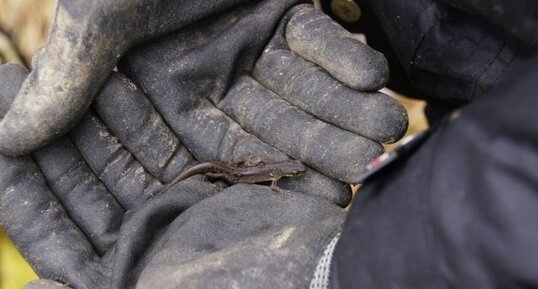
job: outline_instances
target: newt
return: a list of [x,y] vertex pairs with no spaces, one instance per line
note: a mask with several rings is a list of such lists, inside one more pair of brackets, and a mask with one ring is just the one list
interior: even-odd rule
[[306,172],[306,167],[300,161],[294,160],[290,160],[275,162],[264,160],[258,160],[254,162],[248,161],[244,161],[233,163],[229,163],[218,161],[210,161],[197,164],[187,169],[181,173],[161,190],[159,194],[164,192],[179,182],[195,175],[202,174],[211,179],[220,179],[229,184],[244,183],[253,184],[271,181],[271,188],[275,191],[285,194],[290,193],[282,188],[278,187],[278,180],[284,177],[291,177],[298,176]]

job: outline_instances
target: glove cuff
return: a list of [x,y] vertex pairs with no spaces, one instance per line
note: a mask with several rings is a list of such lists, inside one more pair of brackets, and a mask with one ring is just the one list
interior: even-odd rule
[[325,248],[323,254],[319,260],[309,287],[311,289],[330,289],[329,283],[329,279],[332,259],[335,247],[340,237],[340,233],[338,233],[328,244]]

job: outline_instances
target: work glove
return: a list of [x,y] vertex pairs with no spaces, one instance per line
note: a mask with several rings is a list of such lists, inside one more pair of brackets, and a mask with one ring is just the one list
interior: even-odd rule
[[[266,33],[271,33],[272,28],[289,8],[302,0],[264,1],[230,0],[202,1],[166,0],[118,0],[112,1],[58,0],[55,16],[47,43],[34,63],[32,72],[25,82],[10,110],[0,123],[0,152],[10,155],[19,155],[27,153],[49,142],[74,126],[88,108],[93,98],[102,86],[122,55],[131,47],[146,40],[156,38],[172,31],[203,25],[208,18],[238,10],[248,10],[252,13],[260,15],[258,23]],[[264,35],[258,35],[263,42]],[[259,9],[265,9],[262,14]]]
[[[101,282],[121,288],[137,279],[137,273],[126,278],[123,272],[112,272],[110,260],[127,255],[126,266],[144,267],[146,263],[133,261],[132,255],[116,253],[123,241],[117,238],[118,232],[145,233],[144,242],[149,247],[162,232],[148,232],[140,228],[144,224],[139,219],[130,226],[118,215],[151,207],[148,202],[161,188],[195,160],[215,160],[232,161],[241,156],[251,154],[276,161],[288,158],[283,151],[326,174],[345,181],[350,180],[362,171],[365,164],[382,151],[379,143],[328,124],[334,122],[345,128],[349,114],[340,123],[321,113],[325,107],[334,112],[363,102],[367,104],[360,116],[369,121],[369,110],[373,119],[387,110],[389,118],[376,122],[372,127],[389,132],[388,140],[395,139],[405,130],[406,118],[402,108],[389,97],[376,93],[359,93],[336,81],[330,74],[288,50],[287,42],[293,44],[282,36],[285,30],[291,31],[294,21],[298,27],[316,19],[322,32],[330,34],[340,29],[308,6],[300,6],[286,16],[252,73],[252,67],[265,43],[252,35],[252,21],[259,18],[243,11],[222,16],[192,31],[181,31],[131,52],[118,68],[135,80],[136,84],[118,73],[110,77],[94,106],[94,110],[85,116],[81,124],[64,139],[33,155],[40,169],[28,161],[7,158],[5,164],[15,173],[6,175],[3,182],[10,188],[14,180],[33,187],[30,204],[61,203],[58,210],[67,212],[41,221],[53,227],[63,222],[69,224],[61,235],[68,238],[56,243],[47,258],[39,248],[47,247],[52,239],[47,235],[37,246],[35,234],[21,241],[20,220],[34,220],[41,211],[35,209],[21,210],[6,209],[2,222],[21,250],[34,265],[41,276],[82,287],[98,287]],[[276,97],[293,88],[280,92],[263,88],[258,82],[278,84],[278,75],[286,73],[297,80],[299,70],[264,72],[275,67],[267,63],[279,59],[298,65],[322,81],[334,84],[326,91],[325,104],[316,107],[307,101],[305,106],[292,106]],[[349,202],[349,188],[310,169],[303,177],[282,182],[282,187],[323,197],[342,207]],[[98,205],[90,193],[79,194],[91,199],[84,203],[69,193],[70,201],[50,201],[75,188],[85,191],[88,187],[80,187],[88,177],[72,176],[73,164],[88,166],[85,170],[95,174],[92,178],[105,185],[89,184],[90,188],[99,187],[123,209],[112,217],[108,216],[110,204]],[[360,47],[354,52],[364,56],[364,63],[372,62],[374,77],[365,77],[365,90],[375,90],[376,81],[380,87],[387,77],[382,57],[345,34],[341,34],[343,40],[338,47]],[[182,196],[199,196],[187,201],[165,201],[181,207],[167,215],[150,209],[152,216],[163,214],[156,222],[163,232],[171,220],[192,204],[220,190],[212,185],[194,183],[194,190],[184,189]],[[77,247],[70,250],[57,244],[68,243],[84,247],[98,247],[93,239],[98,237],[106,240],[109,250],[103,249],[92,255]],[[3,200],[2,208],[20,204],[24,197],[9,193]],[[48,187],[38,180],[39,186],[22,179],[21,166],[26,174],[38,177],[42,171]],[[249,85],[254,85],[251,104],[238,99]],[[79,268],[89,260],[94,260],[94,271],[81,273]],[[147,254],[139,243],[121,252]],[[265,192],[257,186],[248,186],[238,194]],[[97,229],[93,230],[87,219],[100,214],[105,215],[93,220]],[[265,202],[264,206],[288,207],[272,200]],[[261,107],[265,115],[244,113]],[[72,232],[84,232],[79,239],[70,239]],[[259,128],[255,125],[261,115],[266,118]],[[243,213],[239,210],[233,217],[244,220]],[[320,201],[314,207],[319,210],[327,204]],[[344,95],[342,101],[347,103],[338,105],[338,94]],[[259,234],[272,231],[258,226]],[[60,261],[50,256],[67,254]],[[105,225],[109,219],[117,220],[115,225]],[[253,232],[247,230],[240,235],[246,238]],[[315,242],[316,252],[325,242]],[[295,214],[301,214],[301,207],[294,206]],[[324,118],[324,123],[306,112]],[[275,213],[267,213],[268,219],[276,218]],[[107,232],[91,233],[99,228]],[[81,207],[88,207],[83,217]],[[206,37],[217,34],[224,38]],[[179,43],[190,47],[173,46]],[[66,184],[72,185],[68,189],[62,188]],[[365,136],[376,138],[364,131]],[[400,120],[393,123],[392,116]],[[191,57],[199,52],[199,58]],[[310,220],[320,220],[310,216]]]
[[[384,151],[379,142],[392,142],[400,138],[407,128],[407,116],[403,107],[394,99],[377,91],[389,79],[385,58],[359,41],[311,5],[299,5],[289,11],[275,30],[274,36],[266,46],[258,40],[260,36],[258,16],[250,13],[243,15],[226,15],[205,26],[179,32],[131,50],[119,64],[118,69],[132,80],[144,93],[162,117],[197,160],[215,160],[230,161],[246,154],[260,155],[271,160],[283,160],[281,152],[301,161],[318,172],[349,184],[363,172],[368,163]],[[334,187],[315,180],[315,185],[307,188],[303,182],[299,187],[311,193],[324,186],[323,191],[332,191]],[[112,101],[105,106],[112,109],[123,104]],[[228,26],[232,34],[222,32]],[[313,180],[308,174],[303,177]]]
[[[157,144],[150,154],[138,151],[141,146],[149,146],[152,132],[141,138],[139,123],[154,106],[178,137],[183,145],[200,161],[210,160],[233,161],[246,155],[260,156],[275,161],[287,159],[287,155],[300,160],[321,173],[347,183],[352,182],[364,169],[367,163],[383,151],[378,141],[390,142],[399,138],[408,126],[404,108],[394,99],[376,92],[387,80],[388,74],[385,57],[358,41],[340,27],[309,5],[296,7],[285,16],[278,28],[276,17],[285,12],[266,12],[282,10],[282,2],[267,1],[242,7],[207,20],[191,29],[183,29],[171,35],[144,45],[128,54],[118,68],[136,82],[122,87],[139,86],[153,104],[145,104],[144,96],[131,108],[125,102],[131,93],[128,88],[118,95],[113,83],[101,93],[115,95],[105,97],[102,105],[97,104],[96,111],[118,137],[139,136],[135,143],[125,145],[140,159],[145,158],[153,164],[147,170],[164,182],[169,182],[186,163],[180,160],[176,163],[154,162],[165,154],[172,155],[171,146]],[[349,189],[340,183],[309,170],[303,177],[290,180],[286,187],[323,196],[340,205],[346,206],[350,197]],[[130,122],[118,125],[106,119],[116,117],[118,107],[129,112]],[[176,166],[159,173],[155,172],[163,165]],[[287,41],[299,54],[287,49]],[[275,35],[259,58],[271,35]],[[291,85],[283,85],[284,78],[289,78]],[[38,64],[43,57],[41,52],[36,58]],[[375,91],[370,93],[355,91],[351,87],[365,91]],[[319,66],[305,60],[305,58],[318,62]],[[260,84],[273,87],[274,91],[265,88]],[[320,47],[319,51],[308,48]],[[150,126],[145,130],[152,131]]]
[[[245,288],[294,288],[308,284],[313,277],[314,268],[326,245],[337,235],[344,217],[344,210],[327,200],[298,192],[283,195],[264,186],[241,184],[223,189],[222,185],[208,183],[200,177],[192,177],[159,194],[164,185],[144,168],[152,166],[135,157],[111,132],[91,110],[80,124],[67,135],[36,151],[31,156],[13,157],[0,155],[0,223],[42,280],[29,284],[27,288],[188,288],[207,288],[239,286]],[[0,67],[0,76],[3,80],[0,90],[0,115],[4,114],[27,73],[21,66],[7,65]],[[149,117],[142,121],[142,127],[152,123],[154,144],[170,143],[175,137],[160,118]],[[112,78],[108,81],[119,86],[125,84],[124,79]],[[115,121],[122,122],[124,115],[120,115]],[[175,156],[172,161],[188,156]],[[102,94],[95,101],[101,102]]]

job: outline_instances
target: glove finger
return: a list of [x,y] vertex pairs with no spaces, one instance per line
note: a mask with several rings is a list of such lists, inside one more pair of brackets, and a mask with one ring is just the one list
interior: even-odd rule
[[[292,52],[284,36],[286,28],[297,24],[297,20],[291,23],[285,19],[280,24],[275,34],[258,60],[253,71],[254,77],[261,83],[292,104],[317,117],[342,128],[379,142],[390,143],[399,139],[405,132],[408,123],[406,112],[402,105],[392,98],[380,93],[366,93],[355,90],[335,79],[324,69],[306,60],[296,53]],[[334,61],[334,57],[350,58],[349,61],[364,62],[359,59],[365,55],[353,50],[343,52],[335,57],[332,51],[327,58],[322,58],[326,62]],[[316,19],[325,17],[318,14],[306,5],[300,5],[290,12],[291,16],[310,11]],[[339,31],[347,38],[352,37],[346,32]],[[324,49],[325,45],[321,47],[306,47],[310,49]],[[331,27],[326,27],[322,32],[327,33]],[[307,34],[312,32],[296,31]],[[331,26],[327,22],[325,26]],[[339,26],[336,30],[342,30]],[[334,36],[330,33],[329,38]],[[335,68],[340,69],[341,65]]]
[[100,118],[121,142],[153,176],[164,182],[170,182],[187,166],[191,165],[194,160],[190,154],[166,124],[143,93],[128,79],[121,74],[113,73],[96,98],[93,107]]
[[[61,203],[70,218],[85,235],[100,256],[116,242],[116,234],[122,221],[124,212],[121,207],[88,167],[74,146],[68,138],[64,137],[34,152],[34,159],[40,168],[45,180]],[[28,73],[26,69],[20,66],[7,66],[1,68],[0,78],[7,81],[1,86],[10,90],[2,89],[0,100],[0,111],[6,111],[17,94],[14,88],[20,87]]]
[[[105,81],[108,75],[129,43],[124,36],[128,35],[133,39],[133,34],[123,34],[122,23],[134,22],[133,19],[139,18],[145,11],[133,9],[128,13],[112,7],[105,8],[107,1],[79,1],[58,1],[55,17],[47,44],[41,51],[29,76],[25,81],[10,110],[0,123],[0,152],[12,155],[25,154],[49,142],[74,126],[88,108],[94,95]],[[105,17],[115,21],[102,22]],[[109,18],[107,14],[119,14]]]
[[[104,277],[104,268],[100,266],[98,257],[86,237],[70,219],[58,200],[48,187],[39,169],[29,156],[17,157],[11,157],[0,154],[0,219],[0,224],[6,231],[17,247],[39,275],[44,278],[52,278],[69,283],[86,284],[101,284]],[[1,83],[0,96],[2,107],[0,111],[6,111],[13,97],[20,87],[21,80],[25,77],[27,72],[23,68],[12,66],[1,66],[0,71],[0,79],[13,81]],[[81,288],[91,288],[87,286]]]
[[70,218],[82,231],[93,246],[98,255],[103,255],[113,247],[117,239],[117,234],[122,222],[125,211],[110,192],[99,180],[88,166],[72,142],[68,137],[63,137],[50,144],[37,150],[33,153],[35,161],[41,169],[47,183],[62,204]]
[[220,106],[225,112],[235,119],[248,131],[258,136],[264,141],[273,145],[295,158],[300,159],[320,172],[345,182],[350,182],[359,174],[363,173],[367,164],[383,152],[382,146],[376,142],[343,130],[319,120],[279,98],[276,94],[265,88],[249,77],[243,77],[230,89]]
[[[0,181],[0,224],[6,231],[19,250],[41,278],[51,278],[72,284],[101,284],[105,278],[104,270],[99,263],[99,259],[92,247],[84,235],[69,218],[59,202],[47,186],[38,168],[28,156],[16,158],[0,155],[0,168],[1,172]],[[92,288],[88,286],[83,288]]]
[[140,163],[121,143],[91,109],[76,128],[70,132],[70,136],[73,142],[88,165],[97,176],[114,196],[119,203],[127,210],[140,206],[153,197],[163,186],[161,182],[148,173]]
[[329,17],[310,5],[303,5],[288,22],[286,30],[286,39],[291,49],[306,59],[322,67],[337,79],[356,90],[372,91],[379,90],[387,83],[389,78],[388,63],[384,55],[376,51],[360,41]]
[[373,140],[385,143],[395,142],[403,136],[407,128],[408,120],[405,108],[394,98],[378,92],[372,93],[361,92],[350,88],[335,79],[324,70],[294,53],[288,50],[272,50],[263,54],[258,61],[253,72],[254,77],[261,83],[290,103],[315,116],[339,127]]

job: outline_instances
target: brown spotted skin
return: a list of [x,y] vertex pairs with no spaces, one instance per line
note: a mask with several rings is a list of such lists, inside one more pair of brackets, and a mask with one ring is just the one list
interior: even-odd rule
[[276,189],[278,180],[283,177],[292,177],[300,175],[306,171],[306,167],[299,161],[295,160],[290,160],[279,162],[273,162],[265,160],[255,163],[247,163],[243,162],[235,163],[228,163],[217,161],[204,162],[191,167],[180,174],[160,191],[159,194],[164,192],[177,183],[192,176],[200,174],[204,174],[212,178],[221,179],[231,184],[240,183],[247,183],[251,184],[272,181],[271,187]]

